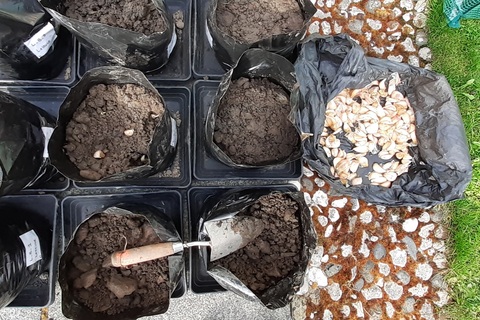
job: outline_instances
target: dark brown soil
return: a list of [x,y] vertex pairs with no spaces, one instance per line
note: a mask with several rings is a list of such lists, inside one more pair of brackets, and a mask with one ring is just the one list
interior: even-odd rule
[[283,161],[295,151],[299,142],[299,137],[293,125],[288,119],[290,110],[289,97],[283,88],[271,82],[267,78],[255,79],[240,78],[232,82],[219,107],[215,125],[214,142],[237,164],[253,165],[270,164]]
[[67,17],[79,20],[83,22],[97,22],[149,35],[155,33],[160,33],[166,31],[166,23],[164,19],[158,11],[151,0],[137,0],[133,1],[125,0],[89,0],[85,1],[67,0],[65,2],[66,11],[65,14]]
[[260,294],[289,275],[300,260],[300,252],[302,245],[302,240],[300,232],[298,214],[299,207],[297,203],[286,195],[275,193],[261,197],[250,207],[244,212],[238,214],[251,216],[262,219],[265,225],[265,229],[258,237],[243,248],[213,263],[224,267],[229,270],[255,293]]
[[67,280],[73,292],[75,300],[94,311],[111,315],[135,308],[148,308],[168,304],[169,296],[169,275],[167,257],[143,263],[128,268],[101,267],[107,256],[118,250],[123,250],[126,242],[128,248],[136,247],[160,242],[159,238],[147,220],[141,216],[129,217],[113,214],[103,213],[92,218],[82,225],[76,233],[67,256],[73,258],[67,262]]
[[98,180],[108,175],[123,172],[130,168],[148,163],[148,147],[154,132],[157,123],[165,111],[163,104],[157,96],[144,87],[132,84],[118,85],[114,84],[108,85],[98,84],[89,89],[89,93],[75,112],[72,119],[66,127],[66,141],[65,150],[70,159],[80,170],[80,175],[86,179]]
[[275,35],[284,34],[299,30],[303,27],[304,20],[300,6],[296,0],[258,0],[254,1],[248,0],[219,0],[218,4],[216,17],[218,27],[225,33],[241,43],[252,43],[269,37]]

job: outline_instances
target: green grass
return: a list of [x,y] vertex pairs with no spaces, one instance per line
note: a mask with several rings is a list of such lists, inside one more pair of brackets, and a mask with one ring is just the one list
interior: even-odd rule
[[461,29],[452,29],[448,27],[442,11],[443,0],[431,0],[429,18],[427,23],[429,35],[429,46],[432,50],[434,58],[433,63],[433,69],[446,76],[453,90],[461,110],[464,122],[474,169],[472,182],[467,190],[465,199],[455,202],[449,206],[451,213],[450,225],[451,237],[450,247],[452,255],[450,261],[451,270],[447,276],[447,280],[451,286],[452,304],[445,309],[451,319],[469,320],[480,319],[480,20],[461,20]]

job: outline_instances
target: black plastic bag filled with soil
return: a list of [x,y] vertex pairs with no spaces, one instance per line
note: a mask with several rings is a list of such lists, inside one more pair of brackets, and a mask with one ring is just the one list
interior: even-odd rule
[[[345,34],[332,37],[312,36],[303,43],[299,57],[295,64],[300,93],[305,102],[304,108],[299,108],[295,113],[296,123],[300,131],[310,137],[303,141],[304,159],[330,184],[334,193],[355,197],[371,203],[393,206],[411,206],[424,207],[442,203],[461,198],[472,176],[472,168],[463,124],[460,112],[449,84],[443,76],[428,70],[386,60],[366,57],[363,50]],[[357,107],[376,108],[373,101],[352,96],[361,89],[371,86],[376,83],[373,89],[388,97],[380,99],[380,107],[389,114],[392,109],[387,104],[392,103],[395,111],[385,124],[398,126],[406,121],[399,107],[407,101],[412,110],[416,146],[402,153],[397,153],[386,161],[397,162],[399,156],[404,164],[405,155],[411,162],[404,172],[393,178],[390,187],[365,183],[357,185],[347,186],[332,174],[332,159],[321,146],[322,138],[339,140],[341,146],[350,144],[352,140],[346,141],[345,126],[333,133],[336,137],[326,136],[324,132],[326,121],[331,122],[335,117],[326,116],[326,110],[331,102],[347,89],[351,91],[352,97],[345,97],[346,102],[336,106],[335,110],[341,110],[345,106],[357,103]],[[389,79],[394,74],[399,76],[399,81],[396,87],[381,88],[382,79]],[[369,173],[369,179],[373,177],[379,181],[386,180],[379,175],[386,171],[377,165],[374,173]],[[362,128],[367,123],[358,124],[351,130],[356,134],[366,134]],[[379,142],[373,148],[381,151],[375,156],[381,157],[385,147],[378,147]],[[381,133],[379,140],[386,131],[380,120],[379,129]],[[397,133],[394,143],[390,143],[388,150],[400,141]],[[399,96],[405,101],[400,102],[386,95]],[[361,146],[356,153],[364,152]],[[377,124],[371,133],[377,132]]]
[[300,136],[296,130],[290,118],[290,114],[293,107],[301,102],[291,94],[296,82],[293,65],[282,56],[259,49],[250,49],[244,53],[235,66],[228,72],[223,77],[211,106],[208,111],[205,131],[206,146],[215,158],[229,166],[239,168],[255,168],[282,164],[297,160],[301,157]]
[[207,271],[222,287],[239,295],[248,300],[261,303],[271,309],[283,307],[289,303],[302,284],[304,279],[306,268],[317,242],[317,238],[308,207],[301,192],[279,192],[272,188],[260,190],[233,190],[209,200],[205,205],[199,225],[199,240],[205,240],[209,238],[202,224],[207,221],[217,221],[231,218],[235,216],[252,216],[262,220],[265,226],[261,234],[246,246],[218,260],[211,262],[206,249],[201,250],[201,258],[207,267]]
[[59,282],[62,289],[62,311],[65,316],[77,320],[132,320],[144,316],[160,314],[166,312],[169,306],[170,297],[180,280],[184,267],[184,260],[182,253],[134,265],[127,268],[103,267],[104,260],[114,252],[136,247],[163,242],[180,242],[181,239],[172,221],[156,208],[138,204],[119,204],[94,214],[79,225],[60,260],[59,271]]
[[233,66],[243,53],[250,48],[259,48],[288,57],[292,55],[298,42],[305,36],[310,19],[317,11],[313,4],[308,0],[262,0],[258,1],[242,0],[212,0],[208,10],[207,23],[207,37],[222,67],[226,70]]
[[69,32],[58,23],[54,22],[37,0],[8,0],[0,2],[0,74],[14,79],[29,80],[44,80],[56,77],[63,69],[72,50],[72,38]]
[[40,181],[47,180],[55,171],[50,165],[49,156],[47,150],[47,146],[52,132],[55,125],[55,120],[48,114],[42,110],[24,100],[12,96],[0,91],[0,195],[13,194]]
[[175,157],[177,142],[177,128],[163,98],[140,71],[118,67],[100,67],[88,71],[76,86],[72,88],[59,110],[59,118],[48,147],[52,164],[65,176],[76,181],[117,181],[143,178],[164,170],[169,167]]
[[49,265],[50,261],[52,241],[52,231],[47,221],[38,216],[33,213],[21,210],[11,205],[2,204],[0,207],[0,213],[2,217],[2,223],[0,226],[0,249],[2,253],[0,257],[0,309],[11,303],[24,288],[33,280],[46,270]]
[[120,1],[114,0],[93,0],[89,1],[61,0],[42,0],[42,4],[51,15],[55,21],[61,24],[71,32],[87,49],[114,64],[140,70],[146,72],[157,70],[167,63],[170,55],[176,43],[176,36],[173,19],[169,14],[165,3],[161,0],[146,0],[138,1],[124,0]]

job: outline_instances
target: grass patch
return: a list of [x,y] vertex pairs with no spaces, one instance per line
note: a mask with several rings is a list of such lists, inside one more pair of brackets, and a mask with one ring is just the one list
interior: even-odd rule
[[445,309],[451,319],[469,320],[480,319],[480,153],[480,20],[461,20],[461,29],[452,29],[448,27],[443,12],[443,0],[431,0],[429,17],[427,24],[429,35],[429,46],[432,50],[433,56],[433,69],[446,76],[452,88],[460,108],[464,122],[474,169],[472,182],[467,190],[465,199],[455,202],[449,206],[452,212],[450,225],[452,258],[450,262],[451,270],[447,276],[447,280],[451,286],[453,303]]

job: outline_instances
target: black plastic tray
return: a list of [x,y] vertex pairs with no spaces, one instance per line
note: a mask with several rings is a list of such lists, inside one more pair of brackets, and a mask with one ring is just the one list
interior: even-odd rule
[[33,281],[19,294],[13,302],[9,304],[9,307],[42,307],[50,305],[54,300],[55,294],[54,292],[57,275],[58,257],[58,239],[60,235],[61,227],[57,223],[57,207],[58,209],[57,199],[52,195],[16,195],[14,196],[5,196],[0,199],[0,203],[13,205],[18,208],[27,210],[46,218],[49,222],[52,229],[52,241],[50,263],[48,270]]
[[[198,224],[203,212],[205,203],[207,203],[210,198],[218,196],[230,190],[235,189],[241,190],[246,188],[200,187],[190,188],[188,194],[189,218],[191,229],[191,241],[198,241]],[[197,247],[190,248],[190,289],[195,293],[203,293],[225,291],[207,272],[206,267],[202,261],[200,255],[200,250],[206,250],[205,248],[201,249]],[[299,190],[293,185],[277,185],[273,186],[253,187],[248,187],[248,189],[272,189],[286,192]]]
[[192,0],[195,2],[194,13],[195,15],[193,45],[194,50],[193,67],[193,74],[195,78],[202,78],[207,77],[213,79],[220,79],[226,72],[219,63],[212,48],[209,43],[206,32],[207,28],[206,24],[207,18],[207,11],[210,4],[210,0]]
[[[18,98],[20,98],[29,102],[44,110],[56,118],[58,117],[58,113],[60,106],[69,92],[69,88],[60,86],[0,86],[0,90]],[[44,191],[46,192],[62,191],[67,189],[70,181],[60,174],[56,174],[50,181],[39,185],[35,185],[28,188],[21,192],[25,192]]]
[[77,42],[74,37],[72,40],[72,52],[68,59],[64,69],[60,73],[57,77],[49,80],[18,80],[11,78],[0,72],[0,85],[21,85],[26,86],[35,85],[39,85],[43,86],[48,85],[59,86],[63,85],[70,86],[76,81],[77,59]]
[[[179,10],[184,13],[184,27],[181,31],[177,29],[177,42],[168,62],[165,66],[158,70],[146,75],[149,80],[168,80],[185,81],[191,78],[191,21],[192,17],[191,8],[192,7],[191,0],[166,0],[169,12],[172,14]],[[78,76],[81,78],[85,73],[88,70],[96,67],[110,65],[110,63],[101,57],[89,52],[83,45],[79,44],[78,52]]]
[[231,180],[242,179],[256,179],[279,180],[299,179],[302,173],[302,165],[301,160],[299,160],[282,165],[259,169],[239,169],[230,167],[213,158],[205,148],[204,137],[205,133],[204,124],[208,110],[213,100],[219,85],[219,81],[203,81],[201,80],[194,83],[194,166],[193,173],[195,178],[199,180],[214,180],[227,179]]
[[158,83],[152,82],[163,97],[166,103],[167,108],[171,111],[172,114],[179,113],[181,121],[180,127],[178,127],[177,157],[179,157],[180,177],[164,177],[160,178],[159,174],[143,179],[123,181],[101,182],[73,182],[73,185],[79,188],[107,188],[129,186],[169,187],[181,188],[185,188],[189,186],[191,181],[190,146],[190,111],[191,91],[185,87],[168,87],[159,85]]
[[[104,195],[78,196],[70,196],[65,198],[61,204],[62,212],[61,216],[64,236],[63,241],[62,254],[78,226],[82,222],[92,214],[113,205],[121,203],[136,203],[154,206],[171,219],[183,240],[183,223],[182,219],[183,213],[183,204],[181,194],[176,191],[167,190],[156,193],[138,193],[126,194]],[[181,280],[172,295],[173,299],[183,296],[186,291],[185,271],[183,271]]]

